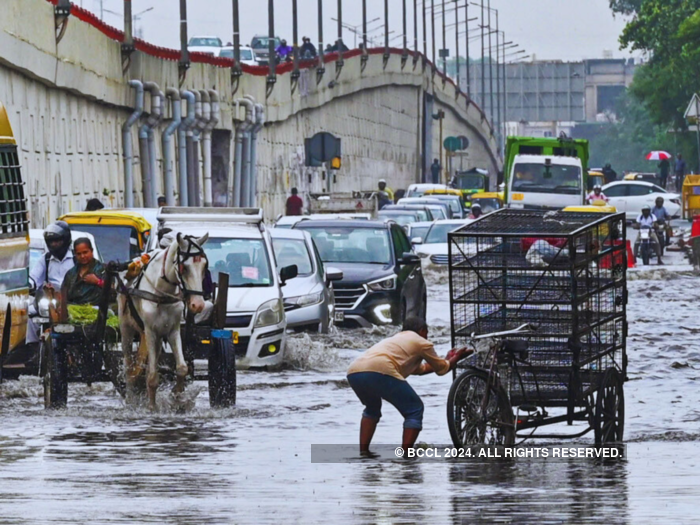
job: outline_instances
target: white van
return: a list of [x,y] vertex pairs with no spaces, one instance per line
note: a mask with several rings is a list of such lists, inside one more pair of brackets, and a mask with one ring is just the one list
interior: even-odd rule
[[[238,369],[259,368],[273,368],[279,366],[282,362],[286,345],[286,326],[282,290],[282,278],[278,272],[271,240],[263,222],[262,210],[255,208],[188,208],[166,207],[160,210],[158,216],[158,229],[168,228],[175,232],[198,237],[208,233],[210,237],[204,246],[213,280],[217,284],[219,273],[229,273],[229,283],[226,328],[233,332]],[[157,235],[153,235],[153,246],[157,241]]]

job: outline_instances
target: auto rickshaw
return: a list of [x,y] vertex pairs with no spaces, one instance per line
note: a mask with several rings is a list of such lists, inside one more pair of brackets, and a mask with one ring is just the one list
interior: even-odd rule
[[647,182],[658,185],[660,182],[657,173],[650,173],[632,172],[624,175],[623,180],[626,181],[640,181]]
[[590,170],[588,175],[588,192],[593,191],[596,185],[602,188],[605,184],[605,180],[603,172],[598,170]]
[[70,226],[92,234],[96,240],[97,246],[105,262],[114,261],[125,262],[140,256],[144,251],[151,233],[151,224],[140,214],[125,210],[101,210],[92,212],[73,212],[58,218],[67,222]]
[[687,175],[684,180],[682,188],[682,217],[692,222],[696,216],[700,216],[700,175]]
[[466,202],[466,206],[471,206],[470,202],[471,196],[477,193],[490,192],[490,178],[487,170],[476,168],[467,171],[457,172],[453,178],[450,185],[454,188],[461,191]]
[[483,192],[481,193],[476,193],[471,195],[471,201],[470,205],[477,203],[481,205],[482,213],[486,214],[500,209],[504,207],[504,201],[502,193],[490,192]]

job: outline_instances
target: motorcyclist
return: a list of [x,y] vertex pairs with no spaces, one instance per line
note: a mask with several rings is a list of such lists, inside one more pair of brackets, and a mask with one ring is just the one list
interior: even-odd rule
[[[44,232],[44,238],[48,250],[37,262],[30,272],[30,277],[37,292],[43,288],[49,288],[58,292],[61,288],[66,273],[75,266],[74,257],[71,249],[71,234],[69,225],[63,221],[59,221],[47,227]],[[40,327],[34,324],[31,316],[36,316],[37,312],[34,303],[29,306],[30,317],[27,329],[27,344],[39,343],[40,333]]]
[[293,48],[287,44],[287,40],[282,40],[278,47],[275,50],[278,56],[280,61],[283,61],[289,58],[293,52]]
[[[650,229],[650,239],[654,246],[657,256],[659,265],[663,265],[659,240],[654,228],[657,222],[656,216],[651,213],[651,206],[646,205],[642,208],[642,212],[638,217],[636,221],[636,227],[641,230],[646,229]],[[639,249],[641,245],[641,234],[636,237],[634,252],[635,258],[638,258],[639,253]]]
[[471,212],[469,216],[468,215],[468,219],[478,219],[483,213],[482,209],[480,204],[476,203],[473,203],[471,207]]
[[659,225],[663,227],[665,232],[665,244],[667,247],[670,243],[670,240],[673,235],[671,224],[672,217],[671,216],[664,206],[664,201],[663,197],[658,197],[655,202],[655,207],[650,211],[656,218]]
[[593,192],[588,195],[587,200],[589,204],[593,204],[597,201],[602,201],[606,203],[610,200],[608,198],[602,191],[602,187],[598,184],[594,186]]

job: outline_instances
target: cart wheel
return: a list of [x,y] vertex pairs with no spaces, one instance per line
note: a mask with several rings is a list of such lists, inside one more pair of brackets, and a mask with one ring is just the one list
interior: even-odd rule
[[[453,383],[449,392],[447,412],[449,430],[454,446],[461,447],[479,444],[494,445],[510,445],[514,443],[515,437],[512,408],[506,394],[503,390],[492,385],[487,394],[488,373],[477,370],[468,370],[460,375]],[[487,395],[486,410],[482,410],[485,394]]]
[[104,366],[107,373],[115,389],[123,399],[126,394],[126,385],[123,355],[118,344],[106,344],[103,352]]
[[212,347],[209,354],[208,365],[208,373],[210,404],[211,408],[221,408],[235,405],[236,399],[236,373],[235,350],[231,332],[224,330],[212,330]]
[[600,445],[610,443],[619,443],[623,441],[624,423],[624,399],[623,382],[618,370],[611,368],[606,371],[596,398],[596,406],[594,420],[594,432],[596,445]]
[[68,364],[65,349],[56,346],[52,337],[47,337],[42,344],[42,362],[44,370],[43,377],[44,395],[45,409],[51,409],[64,408],[67,404],[67,395],[68,387],[67,380]]

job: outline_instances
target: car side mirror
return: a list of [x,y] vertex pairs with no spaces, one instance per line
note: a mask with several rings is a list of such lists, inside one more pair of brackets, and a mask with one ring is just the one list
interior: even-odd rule
[[421,260],[419,256],[413,253],[408,252],[404,253],[400,261],[399,261],[401,265],[403,265],[420,264]]
[[285,267],[281,269],[279,273],[282,286],[285,285],[287,281],[296,278],[298,275],[298,269],[297,265],[291,265]]
[[344,276],[344,272],[336,268],[330,267],[326,267],[326,281],[329,283],[342,280]]
[[411,240],[411,244],[414,245],[419,245],[423,244],[423,240],[422,237],[413,237]]

